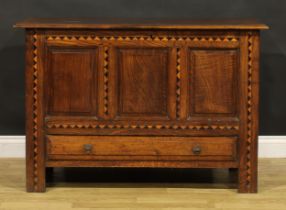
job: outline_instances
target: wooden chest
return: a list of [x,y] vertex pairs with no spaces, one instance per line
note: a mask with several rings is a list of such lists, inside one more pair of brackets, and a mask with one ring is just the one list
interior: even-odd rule
[[180,168],[238,168],[238,192],[257,192],[257,160],[259,57],[259,30],[268,28],[265,25],[251,22],[234,22],[224,21],[220,22],[137,20],[100,20],[84,19],[80,20],[62,19],[32,19],[15,25],[26,29],[26,128],[27,150],[27,191],[45,192],[45,175],[47,167],[157,167]]

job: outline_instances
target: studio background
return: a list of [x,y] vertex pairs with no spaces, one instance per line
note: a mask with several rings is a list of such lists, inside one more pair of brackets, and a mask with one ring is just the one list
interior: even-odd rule
[[24,135],[25,131],[24,96],[24,31],[19,29],[13,29],[13,24],[26,18],[35,17],[83,17],[158,18],[220,19],[229,19],[240,18],[255,19],[270,26],[270,30],[261,32],[261,60],[260,67],[261,71],[260,108],[260,135],[286,135],[286,63],[286,27],[285,23],[286,15],[286,0],[280,0],[273,1],[265,0],[237,0],[235,1],[223,0],[116,0],[14,0],[0,0],[0,7],[0,115],[0,135]]

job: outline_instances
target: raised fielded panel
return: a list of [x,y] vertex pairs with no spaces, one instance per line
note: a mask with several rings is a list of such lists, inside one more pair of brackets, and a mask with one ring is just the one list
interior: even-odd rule
[[117,90],[118,98],[118,105],[117,117],[121,119],[135,118],[139,120],[144,118],[145,120],[160,119],[169,119],[169,100],[168,102],[169,97],[168,93],[169,89],[168,79],[169,75],[169,52],[168,48],[152,48],[144,47],[142,48],[119,48],[117,51],[118,61],[117,70],[118,92]]
[[189,49],[189,60],[190,90],[189,95],[190,117],[195,116],[207,116],[205,117],[214,116],[237,116],[238,85],[238,61],[239,55],[237,50],[233,49],[208,49]]
[[64,47],[62,48],[50,47],[48,51],[46,75],[46,87],[47,113],[52,116],[55,115],[83,115],[92,114],[96,109],[96,86],[97,80],[96,71],[97,49],[73,48],[68,48]]

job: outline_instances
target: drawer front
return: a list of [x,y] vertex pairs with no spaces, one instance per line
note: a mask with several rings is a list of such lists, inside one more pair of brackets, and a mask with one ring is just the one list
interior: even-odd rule
[[144,137],[94,136],[57,136],[49,135],[47,138],[47,154],[49,160],[129,160],[215,160],[236,160],[237,138],[233,137]]

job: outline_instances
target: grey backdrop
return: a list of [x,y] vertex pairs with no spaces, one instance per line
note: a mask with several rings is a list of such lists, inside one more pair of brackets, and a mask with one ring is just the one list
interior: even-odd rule
[[244,18],[254,18],[270,26],[271,30],[262,32],[261,78],[260,135],[286,135],[286,128],[285,124],[286,116],[286,23],[286,0],[277,0],[273,1],[267,0],[99,0],[0,0],[0,116],[0,135],[24,135],[24,31],[19,29],[13,29],[12,25],[16,22],[25,18],[34,17],[132,17],[181,18],[199,19]]

